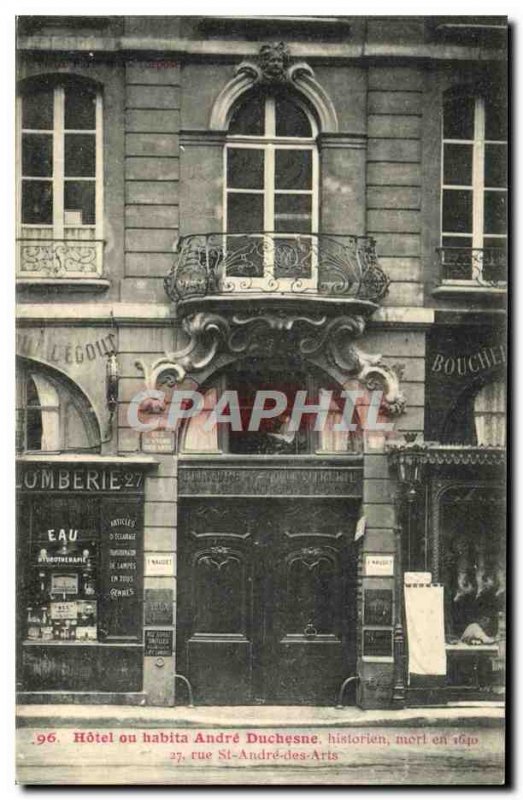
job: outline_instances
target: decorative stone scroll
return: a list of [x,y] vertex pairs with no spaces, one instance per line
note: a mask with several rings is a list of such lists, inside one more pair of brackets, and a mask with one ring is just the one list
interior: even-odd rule
[[216,98],[212,110],[209,128],[214,131],[226,129],[230,111],[237,99],[246,91],[256,85],[270,85],[291,86],[308,99],[318,114],[322,133],[334,133],[338,131],[338,121],[334,105],[326,92],[316,79],[312,68],[304,62],[292,63],[288,47],[283,42],[262,45],[257,60],[241,62],[235,70],[235,76],[225,85]]
[[182,326],[189,342],[182,348],[159,359],[148,368],[143,361],[137,361],[136,365],[144,375],[146,387],[150,389],[159,388],[161,384],[172,386],[188,376],[195,376],[213,364],[219,355],[225,354],[234,357],[249,355],[272,357],[282,353],[299,354],[304,360],[320,358],[343,372],[347,377],[360,381],[368,390],[383,390],[383,411],[392,417],[404,412],[405,400],[400,390],[401,365],[388,366],[380,356],[366,353],[355,346],[354,339],[362,335],[366,322],[362,315],[344,315],[333,317],[325,313],[298,314],[283,309],[225,314],[201,311],[183,318]]

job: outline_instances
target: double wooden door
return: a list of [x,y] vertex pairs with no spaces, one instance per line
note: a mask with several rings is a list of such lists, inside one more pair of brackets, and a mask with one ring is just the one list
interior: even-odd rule
[[230,498],[222,500],[187,500],[181,509],[178,545],[177,672],[191,680],[196,703],[224,705],[245,704],[333,704],[342,681],[356,670],[356,568],[353,540],[357,508],[339,500],[278,499],[248,500]]

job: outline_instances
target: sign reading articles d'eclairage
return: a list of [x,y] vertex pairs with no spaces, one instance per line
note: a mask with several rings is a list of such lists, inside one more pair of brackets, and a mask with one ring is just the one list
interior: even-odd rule
[[168,577],[174,576],[174,554],[161,554],[148,554],[145,558],[145,575],[149,577],[159,576]]
[[364,563],[364,572],[365,576],[387,577],[394,575],[394,555],[366,555]]

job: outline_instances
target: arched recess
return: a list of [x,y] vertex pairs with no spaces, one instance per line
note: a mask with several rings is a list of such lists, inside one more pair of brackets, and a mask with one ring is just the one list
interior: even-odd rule
[[[371,398],[371,389],[357,378],[343,375],[326,362],[288,357],[276,360],[267,358],[247,358],[230,358],[221,360],[220,364],[198,376],[198,383],[187,376],[184,384],[197,389],[204,399],[202,409],[198,415],[182,422],[179,433],[179,452],[187,455],[199,453],[214,454],[228,453],[240,455],[317,455],[321,456],[346,455],[360,456],[364,449],[364,427]],[[293,434],[288,425],[298,390],[306,391],[306,405],[318,403],[321,392],[331,392],[331,397],[326,418],[321,431],[313,430],[314,418],[304,416],[300,429]],[[279,391],[286,397],[287,404],[278,415],[260,426],[260,430],[249,433],[248,428],[256,390]],[[209,419],[220,398],[227,394],[233,402],[238,401],[237,419],[241,420],[241,429],[235,432],[230,425],[210,425]],[[355,393],[353,399],[347,401],[354,430],[335,430],[343,420],[348,421],[343,395],[344,390]],[[165,391],[165,384],[160,373],[157,384]],[[225,414],[230,414],[230,405],[226,405]],[[166,390],[168,406],[170,396]]]
[[[300,95],[311,105],[317,115],[322,133],[337,133],[339,129],[337,116],[335,107],[327,92],[317,80],[311,67],[303,61],[290,66],[286,69],[280,85],[296,91]],[[216,97],[212,107],[209,126],[211,131],[223,131],[227,129],[233,107],[240,97],[249,90],[258,85],[264,85],[264,76],[259,65],[253,62],[243,62],[236,68],[234,77],[223,87]]]
[[17,357],[17,448],[19,452],[99,452],[101,447],[101,434],[99,421],[91,402],[83,390],[72,380],[60,370],[48,366],[34,359]]

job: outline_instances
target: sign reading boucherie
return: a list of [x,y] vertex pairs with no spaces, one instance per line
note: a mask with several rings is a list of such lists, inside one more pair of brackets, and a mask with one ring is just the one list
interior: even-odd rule
[[48,491],[113,492],[130,492],[143,491],[144,477],[142,471],[119,467],[106,467],[18,464],[17,469],[17,488],[21,490]]

